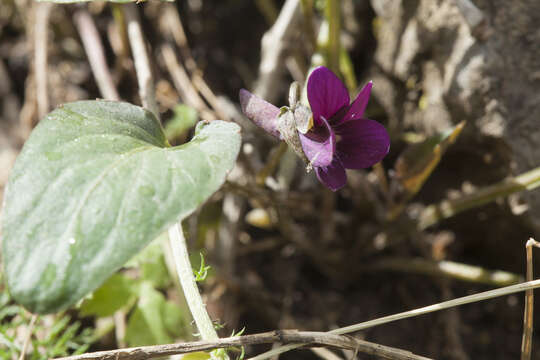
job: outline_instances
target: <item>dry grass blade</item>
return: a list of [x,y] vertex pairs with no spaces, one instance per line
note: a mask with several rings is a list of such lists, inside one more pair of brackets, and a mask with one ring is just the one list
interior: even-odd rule
[[53,4],[49,3],[35,3],[34,5],[36,10],[35,29],[34,33],[35,39],[35,75],[38,110],[38,115],[41,120],[49,111],[48,82],[47,70],[48,68],[47,54],[48,38],[48,24],[51,11]]
[[[387,316],[353,325],[336,329],[329,332],[329,333],[342,335],[359,331],[391,322],[421,315],[454,307],[507,295],[518,292],[534,289],[540,287],[540,280],[535,280],[515,285],[509,286],[488,291],[447,301],[416,309],[392,315]],[[288,345],[268,351],[264,353],[249,359],[250,360],[261,360],[271,358],[282,353],[301,347],[301,344],[295,344],[293,345]]]
[[152,75],[144,37],[138,15],[136,6],[132,4],[126,4],[124,7],[124,13],[127,23],[129,41],[130,43],[135,64],[136,72],[139,85],[139,92],[143,107],[147,108],[159,118],[159,113],[155,97],[155,92],[154,81]]
[[78,30],[90,64],[95,79],[101,94],[105,99],[118,101],[120,98],[112,79],[111,75],[106,62],[103,46],[101,42],[99,34],[94,22],[90,14],[87,10],[79,10],[74,15],[74,20]]
[[[521,354],[521,360],[530,360],[531,356],[532,346],[533,322],[534,295],[532,289],[526,291],[525,298],[524,321],[523,335],[522,339]],[[526,242],[526,260],[527,264],[526,275],[527,281],[531,281],[533,277],[532,246],[540,247],[540,243],[531,238]]]
[[27,329],[27,333],[24,339],[24,342],[21,351],[20,355],[19,360],[23,360],[25,359],[27,350],[30,343],[31,336],[32,336],[36,321],[37,321],[38,315],[34,314],[33,314],[30,321],[29,325]]

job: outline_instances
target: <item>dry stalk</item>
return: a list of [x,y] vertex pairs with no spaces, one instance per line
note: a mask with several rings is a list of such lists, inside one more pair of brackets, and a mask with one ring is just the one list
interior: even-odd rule
[[50,14],[53,4],[49,3],[35,3],[34,6],[36,7],[35,20],[34,40],[35,40],[34,48],[35,64],[35,75],[38,110],[38,115],[41,120],[48,112],[50,107],[48,93],[47,75],[48,65],[47,57],[48,35],[48,26]]
[[147,108],[159,118],[159,113],[156,101],[154,83],[151,71],[150,62],[148,56],[144,37],[137,11],[136,5],[132,4],[126,4],[124,7],[124,15],[127,23],[128,35],[129,40],[134,60],[139,87],[139,93],[143,107]]
[[[533,289],[526,290],[525,297],[524,322],[521,351],[521,360],[530,360],[531,356],[532,348],[533,320],[533,314],[534,300]],[[526,277],[527,281],[531,281],[533,278],[533,263],[532,246],[540,247],[540,243],[531,238],[526,242],[526,260],[527,264],[526,273]]]
[[199,341],[195,342],[138,347],[97,352],[61,358],[57,360],[139,360],[216,349],[251,345],[275,343],[286,344],[301,344],[309,346],[323,346],[347,349],[381,357],[388,359],[405,360],[428,360],[428,358],[415,355],[410,352],[357,339],[349,336],[335,335],[327,333],[290,330],[277,330],[275,331],[251,335],[223,338],[213,341]]
[[90,64],[95,79],[101,94],[105,99],[118,101],[120,99],[119,95],[114,84],[106,62],[103,46],[97,29],[93,20],[89,12],[86,9],[77,11],[74,15],[74,20],[78,30]]

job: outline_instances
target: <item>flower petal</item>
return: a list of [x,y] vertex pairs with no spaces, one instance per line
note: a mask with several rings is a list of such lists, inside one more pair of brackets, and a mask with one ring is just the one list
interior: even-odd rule
[[390,144],[389,136],[384,126],[376,121],[367,119],[349,120],[334,128],[337,135],[341,137],[336,146],[336,152],[344,167],[350,169],[357,169],[369,167],[382,160],[389,150]]
[[240,102],[243,113],[258,126],[275,137],[280,138],[280,134],[278,130],[278,117],[280,112],[279,108],[273,105],[268,102],[244,89],[241,89],[239,93]]
[[307,91],[308,99],[313,113],[314,125],[321,125],[321,116],[327,119],[329,119],[343,107],[349,105],[350,98],[346,87],[336,75],[326,67],[321,66],[313,70],[309,77],[307,85]]
[[363,118],[364,113],[368,103],[372,87],[372,83],[370,80],[363,88],[359,93],[356,98],[351,104],[346,113],[335,125],[338,125],[344,122],[351,120],[359,119]]
[[342,164],[336,157],[333,162],[329,166],[325,167],[315,167],[316,174],[318,178],[322,183],[333,191],[335,191],[341,188],[346,184],[347,178],[344,166]]
[[323,118],[321,118],[322,125],[314,127],[306,134],[298,133],[302,147],[304,153],[314,167],[323,166],[327,166],[333,161],[336,144],[334,132],[328,122]]

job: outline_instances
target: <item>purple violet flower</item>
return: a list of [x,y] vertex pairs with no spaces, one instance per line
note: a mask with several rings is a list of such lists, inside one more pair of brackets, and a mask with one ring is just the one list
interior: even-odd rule
[[[380,123],[363,117],[369,98],[372,86],[371,81],[362,89],[354,101],[349,104],[350,100],[348,92],[345,86],[328,68],[322,66],[313,70],[308,79],[307,88],[307,94],[313,116],[313,126],[305,134],[298,132],[303,152],[314,168],[318,179],[332,191],[336,191],[345,185],[347,179],[345,169],[359,169],[369,167],[382,160],[389,150],[390,142],[389,136],[386,130]],[[278,129],[280,109],[243,89],[240,92],[240,101],[244,114],[259,126],[271,134],[283,140]]]

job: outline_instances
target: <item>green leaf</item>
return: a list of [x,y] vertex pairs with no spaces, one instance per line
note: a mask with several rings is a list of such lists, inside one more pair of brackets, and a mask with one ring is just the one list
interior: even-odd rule
[[130,303],[134,297],[137,288],[136,281],[121,274],[114,274],[99,288],[93,293],[92,297],[84,301],[80,308],[82,316],[89,316],[94,315],[100,317],[104,317],[113,315],[118,310]]
[[139,346],[170,343],[179,335],[181,334],[186,325],[183,314],[179,308],[171,302],[167,302],[162,294],[154,289],[152,285],[148,282],[142,282],[139,294],[140,297],[136,309],[130,317],[128,321],[125,340],[129,346]]
[[150,281],[155,288],[165,288],[170,284],[171,280],[166,265],[162,248],[163,238],[164,236],[168,241],[168,237],[167,233],[163,233],[154,240],[145,248],[125,264],[124,267],[134,267],[140,269],[140,276],[143,281]]
[[13,298],[34,313],[48,313],[67,308],[95,289],[132,257],[175,222],[186,217],[222,185],[228,172],[234,165],[240,146],[240,129],[236,124],[222,121],[200,122],[191,141],[178,147],[169,147],[159,122],[151,113],[139,107],[125,103],[105,101],[84,101],[62,105],[40,122],[27,141],[12,170],[5,194],[3,225],[3,254],[7,281]]
[[165,128],[165,133],[168,140],[172,140],[186,134],[188,130],[192,128],[196,124],[198,117],[197,111],[193,108],[183,104],[179,104],[174,109],[174,116],[166,123]]

